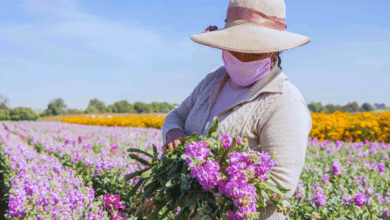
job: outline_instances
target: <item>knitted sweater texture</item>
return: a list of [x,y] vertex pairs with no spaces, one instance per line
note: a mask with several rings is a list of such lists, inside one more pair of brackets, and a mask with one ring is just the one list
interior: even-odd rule
[[[271,73],[255,83],[244,97],[216,115],[219,117],[218,138],[225,134],[247,138],[249,145],[253,150],[264,151],[270,153],[275,152],[278,158],[276,167],[271,170],[271,175],[269,182],[291,190],[284,196],[284,202],[288,205],[287,200],[292,197],[298,184],[299,177],[304,165],[309,133],[312,127],[311,115],[303,97],[297,88],[289,82],[287,77],[277,65],[271,69]],[[200,82],[189,96],[175,109],[168,114],[162,126],[163,143],[166,144],[166,133],[173,129],[180,129],[188,136],[195,132],[199,135],[206,135],[210,126],[207,122],[211,108],[221,89],[229,78],[224,66],[211,72]],[[259,220],[284,220],[286,216],[276,211],[276,207],[270,202],[265,210],[260,210]],[[194,218],[200,220],[200,215]]]

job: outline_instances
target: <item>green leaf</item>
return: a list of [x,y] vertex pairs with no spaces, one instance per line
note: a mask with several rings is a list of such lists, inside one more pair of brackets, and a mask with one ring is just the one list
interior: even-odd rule
[[153,169],[149,169],[149,170],[141,174],[141,177],[144,178],[149,178],[151,175],[153,171],[151,170]]
[[131,152],[135,152],[146,155],[147,156],[151,158],[153,158],[153,155],[150,154],[146,152],[136,148],[130,148],[126,151]]
[[213,133],[217,132],[218,126],[218,117],[216,116],[214,116],[213,120],[212,125],[208,131],[208,135],[206,136],[211,137],[213,136]]
[[193,132],[191,136],[189,136],[185,137],[182,141],[182,145],[185,146],[192,141],[196,139],[197,135],[197,132]]
[[[262,184],[266,186],[266,188],[272,191],[281,195],[282,196],[285,194],[281,192],[278,188],[279,187],[277,187],[273,184],[267,181],[263,181]],[[290,191],[289,189],[288,191]]]
[[292,190],[288,189],[287,189],[281,186],[277,185],[276,187],[284,194],[285,194],[290,191]]
[[147,218],[147,220],[153,220],[157,219],[159,213],[162,208],[166,206],[163,205],[159,207],[152,212]]
[[158,156],[158,152],[157,148],[153,143],[153,151],[154,157],[153,155],[153,160],[157,160]]
[[141,163],[147,166],[150,166],[150,163],[144,159],[141,158],[134,154],[129,154],[129,157],[135,160],[136,160]]
[[125,178],[125,180],[126,182],[135,177],[140,175],[144,172],[150,169],[151,168],[147,168],[142,170],[136,171],[134,173],[126,175]]
[[140,186],[141,186],[144,181],[144,180],[142,177],[133,188],[129,191],[127,195],[127,199],[130,199],[133,195],[134,197],[134,195],[137,191]]
[[155,191],[161,186],[158,182],[155,181],[149,184],[145,187],[144,188],[143,190],[145,190],[143,194],[144,199],[145,198],[149,198],[153,196]]
[[169,188],[172,184],[172,181],[170,180],[164,185]]
[[160,216],[159,220],[163,220],[166,215],[168,215],[168,213],[174,211],[175,209],[175,207],[168,209],[164,212],[162,216]]

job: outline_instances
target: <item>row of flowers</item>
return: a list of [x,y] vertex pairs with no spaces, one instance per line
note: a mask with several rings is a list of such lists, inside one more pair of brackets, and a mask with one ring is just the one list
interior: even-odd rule
[[[319,113],[311,113],[312,121],[312,129],[310,135],[313,138],[317,138],[320,142],[324,140],[329,140],[333,141],[338,140],[343,141],[358,142],[366,140],[390,143],[390,111],[383,113],[368,113],[352,114],[345,112],[336,112],[331,114]],[[60,122],[89,125],[112,126],[154,128],[161,129],[163,123],[165,118],[163,117],[143,116],[135,117],[130,117],[95,118],[80,117],[64,118]]]
[[44,154],[40,154],[32,147],[19,137],[13,134],[8,133],[0,123],[0,141],[2,169],[5,177],[5,182],[7,187],[9,202],[7,219],[18,219],[22,218],[31,219],[78,219],[82,218],[87,219],[108,219],[107,212],[104,211],[103,200],[95,199],[93,187],[89,186],[85,186],[80,176],[77,176],[73,170],[64,168],[57,158]]
[[390,162],[389,158],[390,150],[390,145],[383,142],[368,142],[370,141],[351,143],[338,141],[334,142],[330,142],[326,140],[320,143],[317,139],[309,138],[309,144],[306,155],[306,159],[294,197],[289,202],[292,204],[290,216],[293,220],[305,215],[310,219],[336,219],[336,217],[346,217],[350,219],[390,219],[390,186],[387,184],[390,180]]
[[130,127],[153,128],[160,129],[161,128],[165,118],[164,117],[150,116],[129,116],[125,117],[110,117],[112,118],[105,117],[101,118],[81,117],[69,117],[61,119],[61,122],[63,122],[75,124],[92,125],[107,126],[111,127],[113,126]]
[[[334,219],[342,217],[356,219],[390,219],[390,188],[386,183],[390,182],[390,145],[383,142],[371,142],[367,140],[363,142],[351,143],[339,141],[331,142],[325,139],[321,142],[316,138],[309,138],[309,143],[306,154],[306,159],[300,179],[294,195],[289,201],[291,209],[288,216],[293,219]],[[62,177],[56,177],[52,162],[45,165],[52,169],[47,173],[54,172],[53,176],[41,176],[41,180],[47,179],[49,182],[56,178],[68,179],[72,180],[76,177],[84,180],[84,176],[88,169],[96,175],[100,175],[106,171],[111,173],[115,176],[129,174],[144,167],[139,165],[130,168],[115,162],[118,160],[125,165],[132,162],[120,159],[127,156],[125,152],[130,147],[138,148],[152,153],[151,145],[155,144],[161,153],[161,130],[152,129],[88,126],[71,124],[47,122],[43,123],[31,122],[4,122],[8,130],[0,130],[0,143],[7,154],[9,170],[13,169],[11,176],[24,175],[24,172],[31,174],[36,169],[45,169],[41,164],[48,160],[61,162],[64,167],[63,158],[70,157],[68,164],[75,164],[81,161],[84,167],[79,167],[71,174],[61,173]],[[113,209],[123,208],[121,201],[127,207],[126,200],[117,196],[117,192],[109,191],[104,194],[104,202],[111,205]],[[28,167],[25,172],[23,168],[25,163],[18,158],[40,157],[38,168]],[[83,196],[88,190],[88,186],[85,181],[83,186],[78,186],[77,190],[81,191]],[[116,182],[106,180],[107,188],[117,189]],[[15,194],[15,201],[23,201],[23,194]],[[38,154],[33,147],[42,146],[42,153]],[[96,198],[99,185],[94,183],[93,187]],[[29,178],[31,185],[40,185],[37,181]],[[33,190],[29,197],[37,197],[37,190]],[[55,184],[45,185],[45,187],[55,189]],[[33,159],[31,158],[26,163],[32,163]],[[46,200],[57,198],[52,196]],[[17,141],[17,137],[24,141]],[[24,194],[29,187],[25,187]],[[38,214],[31,209],[31,213]],[[10,156],[12,150],[14,157]],[[194,171],[194,177],[198,173]],[[30,142],[32,146],[26,143]],[[70,195],[79,195],[74,193]]]
[[311,113],[312,121],[312,129],[310,135],[313,138],[317,138],[321,142],[325,140],[335,141],[338,140],[342,141],[359,142],[366,140],[374,142],[374,141],[381,142],[390,143],[390,111],[378,114],[369,112],[352,115],[348,113],[336,112],[331,114],[317,113]]
[[[132,128],[89,126],[47,122],[28,122],[21,121],[17,122],[4,122],[8,135],[12,135],[22,139],[26,143],[31,144],[31,148],[35,148],[43,154],[51,155],[61,162],[64,167],[73,169],[75,174],[82,177],[85,186],[93,186],[95,197],[103,198],[106,208],[112,219],[122,219],[121,212],[117,208],[131,207],[131,201],[127,201],[121,202],[119,194],[125,195],[124,184],[124,175],[133,173],[138,170],[145,168],[145,166],[132,160],[127,156],[126,151],[129,147],[135,147],[145,149],[154,144],[158,146],[158,150],[161,151],[161,131],[151,128],[146,129]],[[133,178],[127,182],[127,186],[131,188],[138,178]]]

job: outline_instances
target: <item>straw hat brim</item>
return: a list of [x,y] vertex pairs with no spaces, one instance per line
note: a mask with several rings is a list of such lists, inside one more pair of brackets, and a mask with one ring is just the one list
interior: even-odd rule
[[304,45],[310,42],[310,38],[302,35],[285,31],[281,31],[257,25],[249,24],[241,24],[219,30],[205,32],[191,36],[190,38],[194,41],[201,44],[220,49],[245,53],[265,53],[288,50]]

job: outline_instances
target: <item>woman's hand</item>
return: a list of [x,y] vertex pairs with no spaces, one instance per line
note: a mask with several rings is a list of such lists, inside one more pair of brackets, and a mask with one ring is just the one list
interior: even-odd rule
[[186,135],[179,129],[174,129],[169,131],[168,131],[166,135],[166,144],[162,147],[163,151],[163,154],[165,154],[165,149],[175,149],[187,135]]

